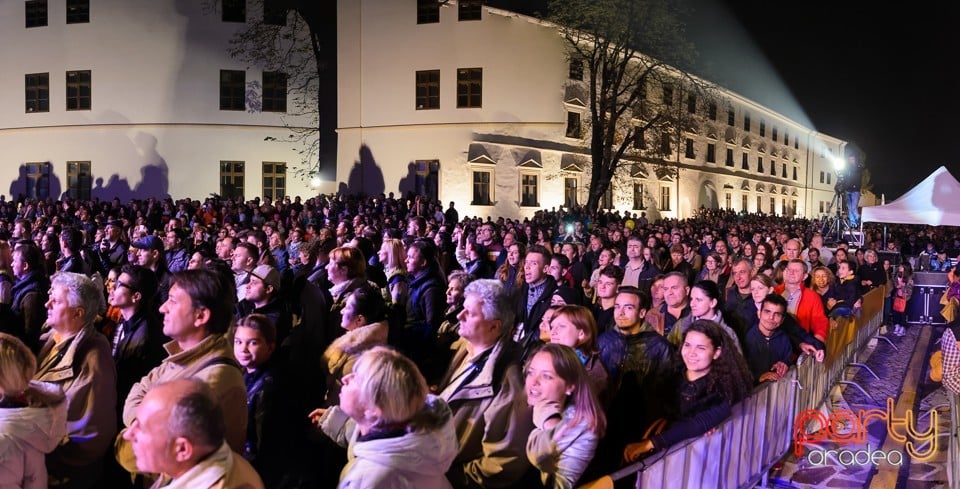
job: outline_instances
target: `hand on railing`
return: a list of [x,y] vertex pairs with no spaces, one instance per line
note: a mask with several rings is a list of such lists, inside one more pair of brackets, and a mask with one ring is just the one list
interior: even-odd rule
[[624,450],[623,459],[625,463],[630,463],[635,461],[643,455],[653,450],[654,448],[652,441],[649,439],[645,439],[638,442],[628,444]]
[[800,349],[804,354],[813,356],[817,362],[822,362],[824,358],[825,354],[824,350],[818,349],[812,345],[805,343],[800,343]]

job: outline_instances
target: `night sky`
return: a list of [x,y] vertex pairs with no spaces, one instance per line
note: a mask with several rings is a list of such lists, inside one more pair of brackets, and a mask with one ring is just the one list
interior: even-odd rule
[[[864,151],[877,194],[883,193],[889,203],[942,165],[960,179],[960,77],[955,75],[960,54],[960,4],[954,2],[888,3],[853,0],[832,1],[722,0],[687,0],[693,12],[687,23],[688,37],[695,43],[699,56],[698,74],[820,132],[854,143]],[[545,12],[546,0],[489,0],[490,4],[525,13]]]

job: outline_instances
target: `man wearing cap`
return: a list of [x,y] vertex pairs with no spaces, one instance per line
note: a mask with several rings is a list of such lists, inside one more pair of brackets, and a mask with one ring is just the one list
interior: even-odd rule
[[155,299],[155,304],[161,304],[165,302],[168,296],[170,288],[169,281],[169,275],[163,250],[164,246],[162,241],[159,237],[149,234],[130,244],[131,247],[138,250],[137,257],[137,265],[147,268],[154,272],[156,275],[159,285]]
[[118,220],[112,220],[107,223],[104,229],[105,233],[105,237],[99,244],[98,253],[101,266],[104,271],[108,271],[117,266],[123,265],[127,260],[127,248],[122,239],[122,222]]
[[250,274],[246,289],[245,298],[238,303],[237,312],[238,319],[253,313],[262,314],[271,319],[276,327],[277,336],[276,343],[281,343],[287,336],[292,328],[292,316],[284,301],[280,299],[281,275],[277,269],[269,265],[264,264],[256,267]]

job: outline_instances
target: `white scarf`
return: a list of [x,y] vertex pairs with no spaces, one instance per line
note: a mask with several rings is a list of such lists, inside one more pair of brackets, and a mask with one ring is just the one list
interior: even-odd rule
[[154,486],[166,489],[188,489],[207,488],[211,487],[221,480],[227,477],[232,469],[234,455],[225,441],[219,449],[180,476],[166,485]]

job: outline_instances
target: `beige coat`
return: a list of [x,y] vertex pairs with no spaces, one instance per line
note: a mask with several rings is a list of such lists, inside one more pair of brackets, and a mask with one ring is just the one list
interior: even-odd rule
[[388,324],[384,321],[361,326],[346,333],[333,341],[323,354],[323,359],[328,369],[327,382],[327,390],[325,401],[326,406],[339,405],[339,395],[342,384],[342,378],[353,371],[353,367],[360,354],[366,350],[379,345],[386,345],[388,336]]

